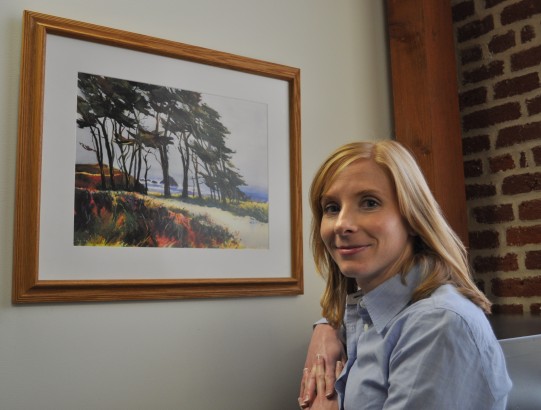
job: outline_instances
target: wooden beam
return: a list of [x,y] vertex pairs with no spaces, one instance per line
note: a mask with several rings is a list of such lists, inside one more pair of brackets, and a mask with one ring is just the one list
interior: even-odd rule
[[450,0],[387,0],[387,15],[391,65],[395,135],[396,139],[410,148],[416,157],[438,202],[451,225],[463,241],[467,244],[467,218],[460,119],[459,113],[456,68]]

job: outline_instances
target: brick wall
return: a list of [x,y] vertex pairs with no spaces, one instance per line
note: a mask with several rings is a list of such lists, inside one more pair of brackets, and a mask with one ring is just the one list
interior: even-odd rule
[[452,0],[459,88],[459,103],[461,116],[471,261],[478,283],[494,303],[494,313],[541,314],[541,31],[541,0]]

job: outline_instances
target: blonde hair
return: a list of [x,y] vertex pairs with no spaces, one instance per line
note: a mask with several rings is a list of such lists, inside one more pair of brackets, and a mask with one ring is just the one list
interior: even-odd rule
[[429,297],[437,288],[444,284],[452,284],[466,297],[486,312],[490,314],[491,303],[476,286],[472,278],[467,258],[467,252],[462,242],[446,221],[418,165],[410,152],[399,143],[390,139],[376,142],[357,142],[342,146],[329,156],[316,173],[310,188],[310,203],[312,211],[311,244],[317,270],[326,280],[326,285],[321,301],[324,317],[335,327],[339,326],[343,319],[347,294],[357,288],[354,280],[343,275],[325,247],[320,235],[322,213],[321,198],[342,170],[358,159],[370,159],[382,167],[392,181],[396,190],[399,209],[410,230],[416,235],[413,254],[404,256],[394,268],[404,276],[415,264],[421,269],[422,281],[415,290],[412,297],[413,302]]

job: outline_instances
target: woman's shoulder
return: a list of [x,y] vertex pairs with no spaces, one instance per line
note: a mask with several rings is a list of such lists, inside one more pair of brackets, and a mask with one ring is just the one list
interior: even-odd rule
[[434,291],[431,296],[417,301],[408,305],[407,310],[421,314],[424,312],[430,312],[434,310],[440,310],[443,312],[453,312],[461,316],[467,317],[472,316],[477,317],[478,315],[485,317],[484,312],[476,305],[457,290],[456,287],[450,284],[446,284],[441,286]]
[[476,344],[484,345],[491,344],[497,341],[485,313],[476,305],[464,296],[452,285],[442,285],[429,297],[410,304],[399,316],[401,316],[402,325],[409,329],[418,327],[422,329],[432,328],[436,327],[442,332],[455,336],[466,333],[470,335],[470,340]]
[[[480,308],[464,296],[453,285],[444,285],[439,288],[429,297],[411,304],[398,315],[395,322],[389,329],[387,341],[393,346],[401,348],[392,351],[405,351],[404,346],[410,351],[417,351],[430,350],[432,345],[439,348],[430,351],[443,356],[453,355],[453,363],[465,367],[469,366],[477,369],[496,400],[500,400],[510,389],[511,383],[507,374],[504,355],[485,314]],[[477,377],[477,373],[473,372],[470,376]],[[434,356],[429,356],[434,360]]]
[[444,285],[439,288],[429,297],[410,304],[397,316],[388,329],[385,337],[390,359],[394,364],[405,363],[406,359],[426,363],[427,368],[438,368],[442,366],[448,370],[452,368],[460,374],[462,383],[480,391],[485,388],[488,394],[476,396],[488,400],[489,395],[494,402],[504,401],[511,387],[511,383],[506,370],[504,355],[485,314],[479,307],[465,297],[451,285]]

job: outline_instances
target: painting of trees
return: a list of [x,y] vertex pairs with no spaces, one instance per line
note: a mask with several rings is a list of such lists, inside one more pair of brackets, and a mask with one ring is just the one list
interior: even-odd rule
[[[78,73],[77,127],[85,132],[86,140],[78,140],[78,144],[87,154],[85,162],[77,160],[76,169],[76,189],[107,191],[119,195],[131,195],[158,196],[149,185],[149,174],[153,166],[158,165],[160,173],[160,198],[187,201],[199,200],[206,204],[212,203],[230,211],[240,212],[251,199],[242,189],[246,184],[245,178],[234,162],[235,150],[228,146],[229,130],[223,123],[219,112],[204,102],[202,93],[158,85],[142,83],[86,73]],[[92,194],[80,194],[76,194],[76,220],[76,230],[88,230],[89,215],[98,213],[97,203]],[[146,232],[130,246],[161,246],[155,232]],[[267,203],[254,205],[251,217],[263,224],[267,223]],[[241,242],[233,233],[228,237],[220,230],[220,235],[230,247],[240,247]],[[173,166],[181,172],[174,177],[170,172]],[[139,213],[147,215],[139,206]],[[180,220],[174,215],[169,215],[174,220]],[[173,186],[179,194],[173,195]],[[106,202],[102,195],[98,201]],[[114,215],[114,206],[109,209]],[[141,223],[149,225],[148,220]]]

